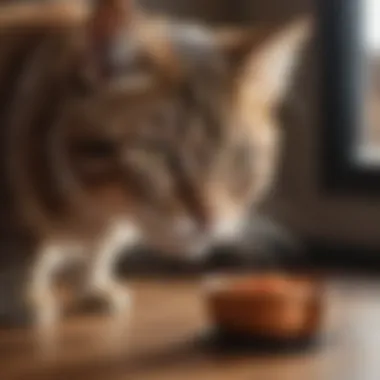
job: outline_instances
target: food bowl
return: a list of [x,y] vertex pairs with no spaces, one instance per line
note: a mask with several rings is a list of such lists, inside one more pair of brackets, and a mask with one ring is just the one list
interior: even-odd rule
[[207,307],[210,318],[219,330],[228,333],[280,340],[288,339],[295,340],[312,338],[321,330],[323,310],[323,294],[321,282],[317,279],[304,277],[278,274],[265,275],[231,276],[217,276],[206,282],[206,288]]

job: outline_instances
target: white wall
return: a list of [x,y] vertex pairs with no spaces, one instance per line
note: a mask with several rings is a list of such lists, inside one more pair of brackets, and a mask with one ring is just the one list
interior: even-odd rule
[[380,0],[362,0],[363,8],[363,20],[364,18],[363,27],[363,32],[366,45],[370,51],[380,51]]

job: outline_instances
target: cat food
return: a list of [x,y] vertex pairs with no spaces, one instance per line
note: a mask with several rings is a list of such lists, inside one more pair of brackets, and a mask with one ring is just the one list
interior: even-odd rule
[[302,339],[314,336],[320,330],[322,319],[322,301],[323,297],[320,283],[315,280],[304,278],[288,277],[281,275],[261,275],[263,276],[217,278],[210,282],[206,288],[207,292],[207,305],[210,316],[214,322],[221,330],[234,333],[279,339]]

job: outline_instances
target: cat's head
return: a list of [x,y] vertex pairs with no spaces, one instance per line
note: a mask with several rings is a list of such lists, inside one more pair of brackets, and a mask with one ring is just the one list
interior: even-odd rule
[[[135,13],[129,0],[99,1],[85,29],[82,92],[69,104],[65,119],[65,141],[70,163],[77,180],[89,194],[112,194],[121,201],[112,203],[120,210],[127,210],[141,221],[154,225],[153,229],[163,236],[165,230],[177,235],[194,233],[198,230],[207,230],[214,217],[208,201],[207,185],[228,141],[239,104],[240,90],[245,80],[249,80],[252,102],[262,115],[270,114],[285,95],[296,54],[306,34],[306,23],[297,23],[285,29],[263,26],[247,31],[218,30],[194,25],[177,24]],[[257,129],[266,127],[258,124]],[[249,66],[249,76],[245,73]]]

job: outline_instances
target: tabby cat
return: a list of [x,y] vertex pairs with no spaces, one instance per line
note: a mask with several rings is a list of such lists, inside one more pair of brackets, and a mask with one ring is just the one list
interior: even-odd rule
[[43,7],[36,5],[3,5],[0,11],[0,118],[7,149],[7,182],[19,215],[40,242],[28,292],[39,324],[49,324],[59,316],[59,305],[51,287],[57,269],[70,259],[83,258],[87,264],[86,293],[107,299],[114,310],[120,313],[128,307],[128,294],[114,279],[114,264],[120,253],[143,242],[163,251],[195,257],[206,252],[216,243],[238,239],[251,205],[257,204],[265,195],[273,177],[280,135],[276,120],[276,110],[285,95],[298,53],[307,35],[308,21],[299,21],[281,30],[265,25],[245,31],[222,30],[161,19],[134,9],[128,0],[107,0],[89,6],[82,2],[55,2]]

